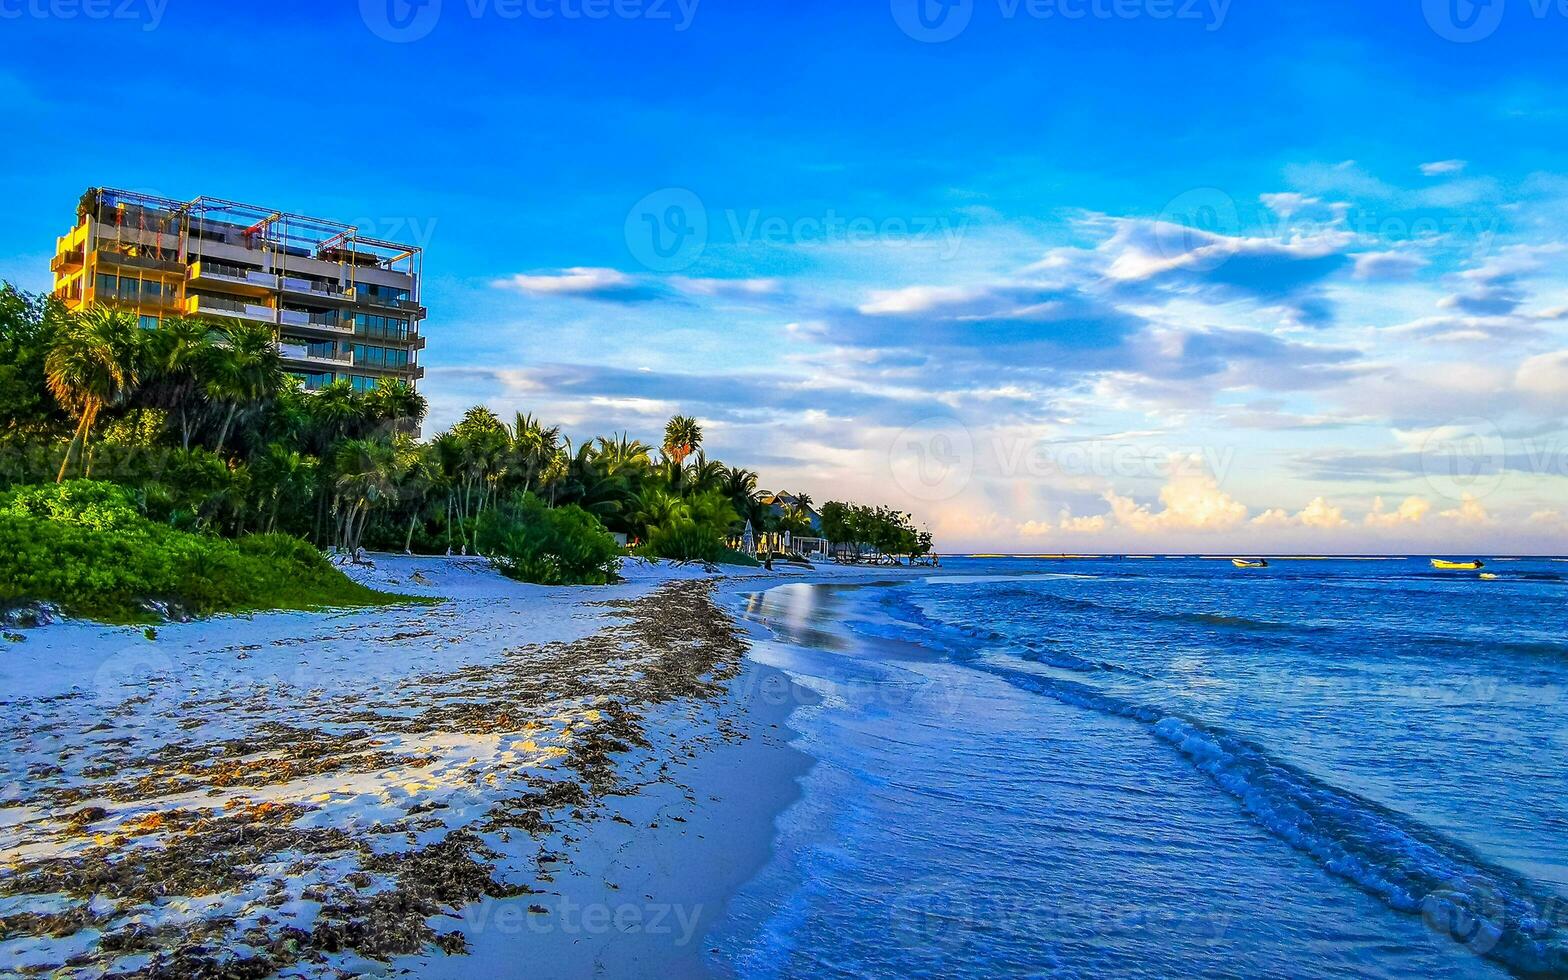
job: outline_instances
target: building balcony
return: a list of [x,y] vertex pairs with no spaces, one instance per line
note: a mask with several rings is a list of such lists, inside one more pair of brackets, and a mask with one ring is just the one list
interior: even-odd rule
[[269,306],[218,297],[203,295],[195,295],[188,298],[186,305],[186,313],[197,315],[223,317],[273,324],[277,322],[277,311]]
[[51,259],[51,271],[57,274],[76,271],[84,265],[84,251],[78,247],[74,249],[60,252]]
[[201,258],[190,266],[188,277],[192,285],[226,290],[250,296],[266,296],[278,290],[278,275],[270,273]]
[[281,310],[278,322],[287,329],[308,332],[322,332],[340,336],[353,336],[353,323],[345,323],[295,310]]
[[[175,311],[179,309],[178,298],[172,289],[156,292],[136,289],[134,282],[115,288],[101,288],[94,285],[86,291],[86,300],[88,304],[101,304],[136,308],[162,312]],[[81,292],[77,291],[76,298],[80,298]]]
[[426,309],[415,300],[395,299],[379,295],[361,286],[357,286],[347,289],[347,297],[356,304],[395,311],[415,319],[423,318],[426,314]]
[[157,273],[184,274],[185,266],[178,261],[162,259],[149,256],[127,254],[110,249],[96,249],[91,253],[96,266],[149,271]]
[[347,351],[335,354],[313,353],[304,345],[284,343],[280,345],[280,354],[285,360],[330,370],[337,370],[353,366],[353,354]]
[[285,275],[280,277],[280,285],[283,293],[308,297],[315,299],[347,304],[352,302],[343,288],[310,280]]

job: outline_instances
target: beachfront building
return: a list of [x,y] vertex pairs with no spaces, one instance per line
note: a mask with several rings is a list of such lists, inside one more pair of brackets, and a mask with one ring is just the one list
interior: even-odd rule
[[185,202],[129,191],[93,187],[81,197],[73,230],[59,238],[52,263],[54,294],[72,309],[103,303],[135,311],[144,327],[153,330],[164,317],[183,315],[261,322],[274,326],[286,370],[311,390],[340,379],[367,390],[386,377],[415,383],[424,375],[417,356],[425,344],[420,325],[427,312],[420,302],[422,249],[364,236],[352,225],[204,196]]
[[803,504],[797,496],[786,492],[763,493],[761,501],[775,519],[781,519],[788,513],[798,514],[808,527],[796,531],[763,535],[762,547],[768,550],[787,550],[805,555],[826,554],[829,543],[821,536],[822,520],[819,512],[808,503]]

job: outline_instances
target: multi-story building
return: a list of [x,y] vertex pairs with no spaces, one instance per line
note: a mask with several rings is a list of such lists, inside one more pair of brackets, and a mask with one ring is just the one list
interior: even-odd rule
[[74,229],[59,239],[52,265],[55,294],[72,309],[102,303],[134,310],[148,329],[167,316],[184,315],[261,322],[274,326],[286,370],[314,389],[341,378],[368,389],[385,377],[414,382],[424,376],[417,353],[426,345],[419,326],[427,311],[420,303],[422,251],[417,247],[361,236],[355,226],[206,197],[183,202],[122,190],[95,187],[82,195]]

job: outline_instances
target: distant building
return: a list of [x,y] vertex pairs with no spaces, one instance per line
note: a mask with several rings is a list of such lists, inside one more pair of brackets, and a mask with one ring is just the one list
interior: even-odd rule
[[267,323],[274,327],[286,370],[312,390],[335,380],[346,380],[368,390],[384,377],[416,382],[425,374],[417,358],[426,343],[419,327],[427,312],[420,302],[422,249],[360,236],[355,226],[207,197],[181,202],[128,191],[94,187],[82,195],[74,228],[59,239],[52,265],[55,295],[73,309],[101,303],[133,310],[149,330],[170,315],[190,315]]
[[[803,554],[826,553],[829,543],[822,536],[822,521],[820,513],[810,505],[801,507],[799,498],[792,494],[783,492],[773,493],[763,492],[761,502],[775,518],[782,518],[788,509],[800,509],[810,526],[811,534],[791,533],[788,547]],[[764,535],[765,547],[777,548],[783,546],[783,534]]]

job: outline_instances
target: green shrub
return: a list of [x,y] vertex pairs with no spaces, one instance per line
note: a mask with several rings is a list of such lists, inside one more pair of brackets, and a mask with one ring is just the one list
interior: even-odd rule
[[656,556],[672,560],[716,562],[727,549],[726,542],[731,525],[738,519],[730,500],[716,492],[658,501],[657,509],[658,520],[648,525],[648,546]]
[[115,622],[143,622],[154,619],[149,603],[165,603],[196,615],[271,609],[307,609],[375,604],[406,599],[377,592],[349,580],[308,543],[283,535],[256,535],[232,541],[180,531],[142,519],[128,490],[111,484],[74,480],[60,485],[22,487],[0,496],[0,553],[9,557],[0,567],[0,605],[40,600],[55,603],[69,614]]
[[716,560],[720,564],[747,567],[760,567],[762,563],[752,556],[745,553],[726,546],[722,548]]
[[487,511],[480,520],[478,534],[499,570],[515,580],[544,585],[602,585],[616,582],[624,550],[596,517],[574,504],[552,509],[532,494],[520,494],[508,505]]

